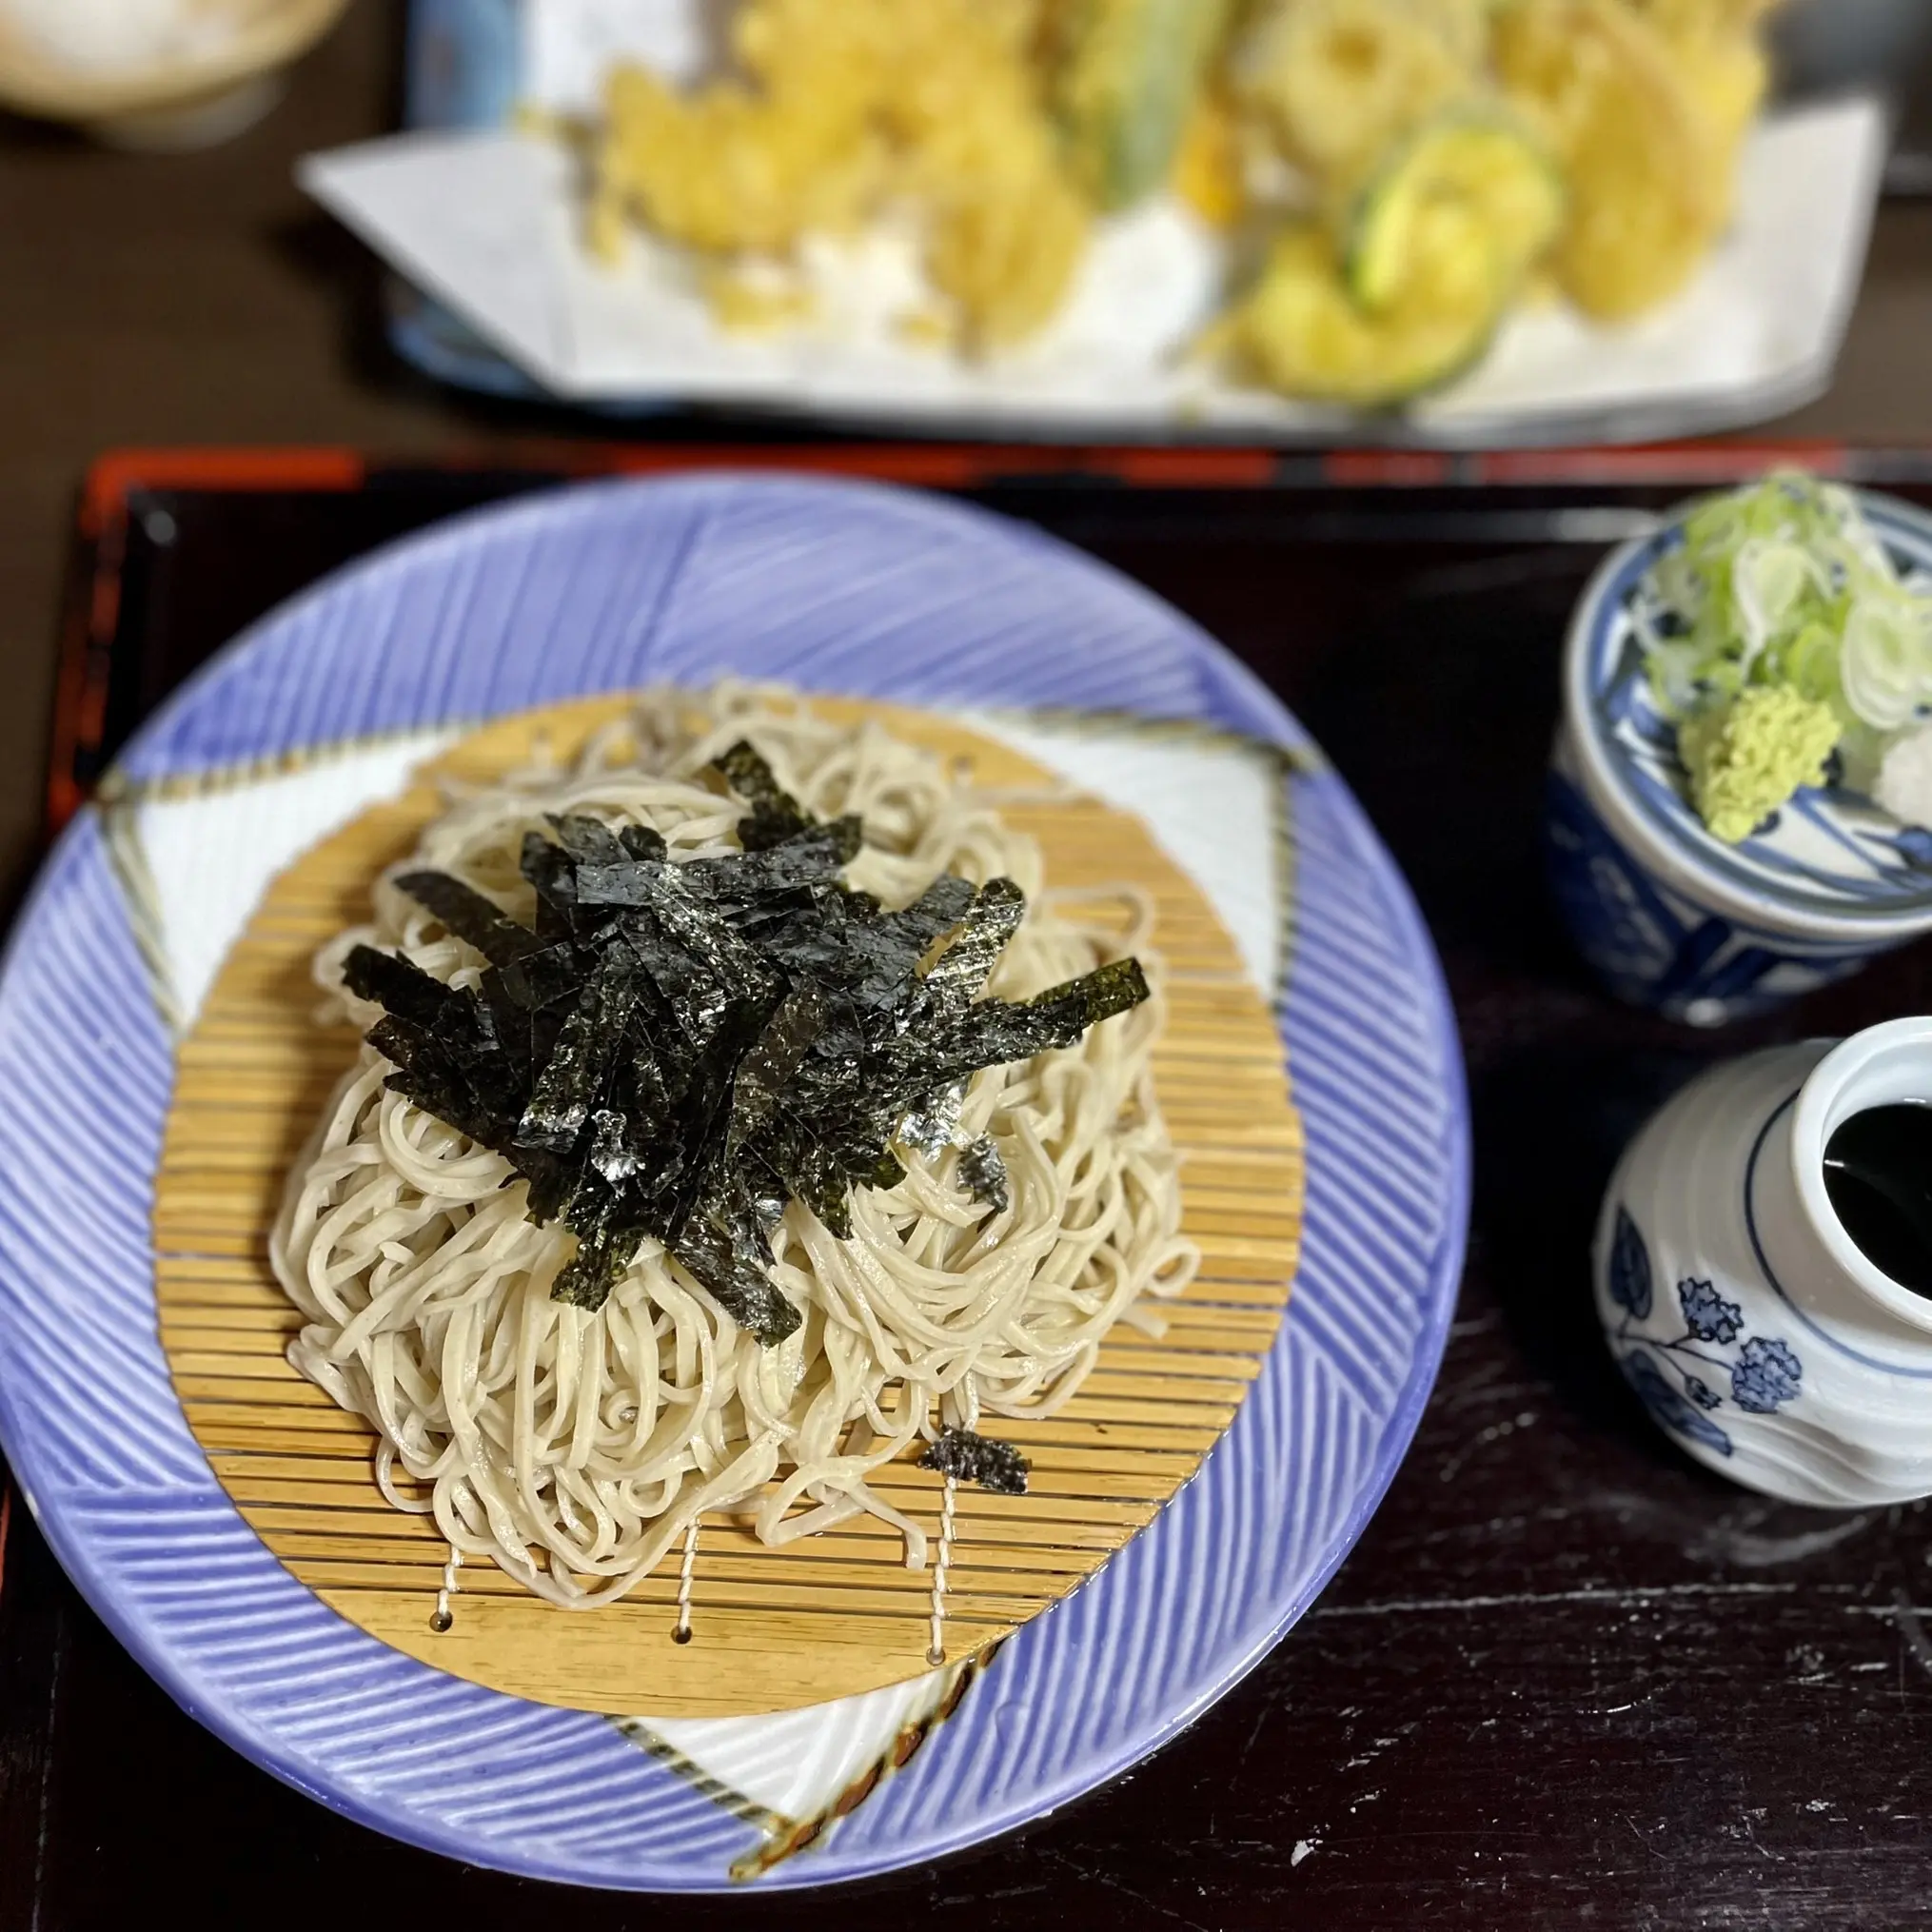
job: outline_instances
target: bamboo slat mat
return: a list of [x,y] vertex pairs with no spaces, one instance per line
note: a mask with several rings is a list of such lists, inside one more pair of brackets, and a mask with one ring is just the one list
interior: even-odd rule
[[[545,1605],[490,1565],[466,1563],[446,1631],[431,1625],[448,1552],[427,1519],[391,1509],[372,1482],[372,1432],[289,1369],[283,1350],[300,1322],[269,1273],[265,1245],[286,1175],[357,1045],[351,1030],[317,1026],[309,957],[324,938],[367,917],[370,882],[443,807],[438,779],[491,779],[530,761],[540,733],[561,754],[626,712],[621,698],[525,713],[477,732],[427,769],[404,798],[373,808],[312,850],[272,884],[183,1043],[157,1188],[155,1220],[161,1336],[188,1422],[241,1512],[292,1572],[344,1616],[402,1651],[503,1692],[590,1710],[693,1717],[771,1711],[877,1687],[930,1669],[933,1573],[905,1570],[896,1531],[861,1521],[776,1551],[722,1515],[704,1519],[691,1578],[688,1641],[676,1642],[679,1551],[618,1606],[583,1614]],[[1185,1231],[1203,1248],[1202,1276],[1170,1311],[1164,1339],[1118,1329],[1080,1394],[1054,1420],[998,1424],[1033,1465],[1029,1494],[1013,1499],[957,1488],[942,1630],[947,1662],[982,1650],[1069,1591],[1159,1510],[1230,1423],[1276,1334],[1295,1265],[1303,1194],[1303,1144],[1274,1025],[1217,916],[1137,818],[1057,789],[1049,774],[1010,749],[925,713],[818,700],[821,715],[878,718],[897,735],[970,763],[976,782],[1020,793],[1004,816],[1041,842],[1050,890],[1132,880],[1154,896],[1157,949],[1168,962],[1169,1024],[1155,1059],[1159,1101],[1184,1159]],[[900,1463],[874,1480],[938,1536],[944,1485],[938,1476]]]

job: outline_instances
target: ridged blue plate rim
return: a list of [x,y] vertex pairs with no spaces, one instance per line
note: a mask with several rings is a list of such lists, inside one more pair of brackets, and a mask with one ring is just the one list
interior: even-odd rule
[[[1133,712],[1247,734],[1291,751],[1295,953],[1278,1012],[1310,1144],[1304,1257],[1289,1319],[1236,1422],[1190,1486],[1087,1586],[1012,1639],[951,1721],[819,1848],[772,1871],[764,1888],[824,1884],[926,1862],[1036,1819],[1134,1764],[1239,1680],[1303,1613],[1362,1531],[1407,1450],[1441,1360],[1462,1265],[1469,1188],[1469,1123],[1459,1047],[1439,963],[1407,886],[1354,799],[1278,700],[1197,626],[1119,574],[1041,532],[960,504],[873,484],[720,475],[578,486],[455,519],[353,565],[267,617],[189,680],[130,742],[118,771],[135,784],[212,772],[662,679],[697,682],[729,671],[913,703]],[[406,1659],[339,1618],[278,1565],[222,1491],[180,1412],[155,1331],[149,1208],[173,1054],[94,810],[69,827],[47,862],[0,965],[0,1436],[24,1496],[67,1571],[122,1643],[186,1710],[270,1773],[372,1828],[459,1860],[563,1883],[652,1891],[718,1891],[758,1835],[601,1718],[505,1698]]]

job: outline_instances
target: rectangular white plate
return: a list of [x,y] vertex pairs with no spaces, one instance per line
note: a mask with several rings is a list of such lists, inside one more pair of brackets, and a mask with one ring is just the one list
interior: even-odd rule
[[[854,251],[840,311],[783,335],[735,336],[718,328],[676,254],[641,241],[621,270],[602,269],[582,249],[571,166],[558,146],[512,132],[411,133],[307,157],[299,172],[305,187],[398,268],[554,395],[592,404],[680,400],[778,406],[831,419],[1052,438],[1372,440],[1449,446],[1677,435],[1764,420],[1825,388],[1859,286],[1884,154],[1884,117],[1875,102],[1852,99],[1780,115],[1756,130],[1744,156],[1737,218],[1688,290],[1666,307],[1621,329],[1598,328],[1560,306],[1512,316],[1485,363],[1452,388],[1399,417],[1365,418],[1233,387],[1210,378],[1178,354],[1212,309],[1223,268],[1218,243],[1175,204],[1155,204],[1102,225],[1072,299],[1053,326],[1021,353],[976,366],[897,341],[883,315],[910,271],[905,249],[884,240]],[[525,64],[545,95],[577,107],[589,82],[566,37],[547,42],[532,30]]]

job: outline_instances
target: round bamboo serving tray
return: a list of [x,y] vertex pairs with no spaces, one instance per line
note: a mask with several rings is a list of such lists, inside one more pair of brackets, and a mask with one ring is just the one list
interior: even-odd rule
[[[341,1614],[399,1650],[496,1689],[555,1705],[670,1717],[770,1712],[879,1687],[983,1652],[1086,1578],[1162,1508],[1228,1427],[1277,1332],[1296,1262],[1303,1195],[1303,1142],[1275,1027],[1224,925],[1138,818],[1072,792],[1018,753],[932,715],[857,701],[814,700],[821,716],[877,719],[897,735],[970,765],[976,782],[1017,793],[1004,816],[1040,842],[1052,889],[1134,882],[1153,896],[1169,1012],[1154,1072],[1161,1107],[1183,1157],[1184,1226],[1205,1255],[1200,1277],[1168,1311],[1163,1339],[1117,1329],[1079,1395],[1053,1420],[999,1423],[1032,1463],[1029,1494],[1015,1499],[956,1488],[936,1626],[936,1570],[907,1571],[896,1531],[865,1520],[777,1550],[724,1516],[706,1517],[695,1541],[616,1606],[587,1613],[552,1607],[490,1565],[465,1564],[444,1629],[436,1611],[449,1553],[427,1518],[392,1509],[375,1489],[370,1430],[294,1372],[283,1353],[300,1320],[270,1274],[265,1244],[286,1175],[357,1043],[352,1030],[319,1026],[308,961],[321,941],[366,917],[370,883],[443,809],[443,779],[489,780],[530,762],[540,737],[561,755],[628,712],[621,696],[514,716],[478,732],[424,770],[407,795],[367,811],[281,875],[261,903],[181,1047],[154,1206],[161,1336],[188,1422],[238,1508],[287,1567]],[[875,1479],[941,1541],[947,1485],[906,1462]]]

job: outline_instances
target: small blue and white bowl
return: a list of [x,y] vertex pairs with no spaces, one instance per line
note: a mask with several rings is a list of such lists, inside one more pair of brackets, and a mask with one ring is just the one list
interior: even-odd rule
[[[1552,887],[1574,940],[1594,971],[1616,996],[1694,1025],[1714,1026],[1748,1015],[1851,974],[1871,958],[1932,930],[1932,833],[1903,825],[1862,796],[1834,786],[1803,790],[1740,845],[1726,845],[1708,833],[1690,803],[1673,725],[1656,707],[1645,673],[1636,611],[1640,588],[1657,559],[1682,541],[1680,515],[1671,514],[1656,532],[1624,544],[1601,565],[1580,602],[1566,643],[1563,711],[1548,778],[1545,840]],[[1902,573],[1932,575],[1932,515],[1895,499],[1861,491],[1864,515]]]

